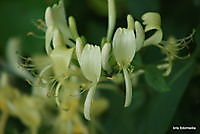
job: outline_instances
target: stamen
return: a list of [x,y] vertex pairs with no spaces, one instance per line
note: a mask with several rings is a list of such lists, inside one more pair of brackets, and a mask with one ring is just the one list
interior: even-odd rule
[[29,32],[28,31],[27,36],[32,36],[38,39],[45,39],[45,37],[40,35],[38,35],[33,32]]

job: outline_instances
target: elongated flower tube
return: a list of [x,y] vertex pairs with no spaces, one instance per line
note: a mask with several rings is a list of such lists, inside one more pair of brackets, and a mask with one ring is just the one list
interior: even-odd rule
[[118,64],[123,70],[125,80],[126,90],[126,95],[125,104],[124,106],[126,107],[130,105],[132,98],[132,86],[129,75],[127,69],[128,65],[130,64],[133,59],[135,55],[136,47],[136,43],[134,31],[132,29],[118,28],[114,35],[113,42],[113,52],[115,57]]
[[[46,9],[45,16],[45,20],[47,27],[47,29],[45,37],[45,46],[47,54],[51,54],[50,53],[52,50],[51,45],[50,47],[51,41],[55,39],[56,33],[54,32],[60,32],[63,39],[66,44],[70,45],[71,43],[72,42],[68,39],[72,37],[69,29],[67,25],[66,18],[65,19],[64,5],[62,0],[61,0],[57,6],[56,3],[53,7],[49,7]],[[55,44],[53,44],[54,46],[55,48]]]
[[92,83],[87,95],[84,106],[84,115],[86,119],[90,120],[90,112],[91,102],[95,92],[97,83],[98,83],[100,77],[101,71],[101,56],[100,47],[87,44],[84,48],[82,52],[81,53],[80,63],[81,69],[83,74],[86,78],[87,79],[92,82]]
[[161,18],[159,14],[154,12],[147,12],[149,13],[145,13],[142,17],[143,21],[144,21],[143,23],[145,26],[145,32],[147,32],[151,30],[154,30],[155,28],[156,31],[153,35],[146,39],[144,43],[144,46],[151,45],[155,45],[161,42],[162,41],[163,33],[161,27]]

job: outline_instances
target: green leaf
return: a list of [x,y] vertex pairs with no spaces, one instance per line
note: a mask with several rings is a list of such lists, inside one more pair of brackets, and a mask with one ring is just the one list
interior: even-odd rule
[[152,87],[154,90],[163,92],[165,91],[169,91],[170,89],[164,78],[161,74],[159,70],[157,69],[155,68],[157,67],[152,66],[148,66],[145,71],[145,77],[146,81],[150,87]]
[[168,92],[158,94],[150,99],[144,109],[143,113],[140,111],[141,114],[144,115],[144,120],[139,123],[143,124],[143,125],[138,133],[143,134],[157,134],[155,133],[162,134],[166,134],[166,131],[172,128],[169,128],[177,107],[185,90],[194,70],[194,60],[190,59],[190,60],[182,62],[174,68],[174,72],[172,76],[171,76],[169,80],[170,86],[172,90]]

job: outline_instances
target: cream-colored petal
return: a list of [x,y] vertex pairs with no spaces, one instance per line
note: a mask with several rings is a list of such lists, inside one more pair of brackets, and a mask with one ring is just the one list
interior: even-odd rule
[[62,46],[63,45],[64,46],[65,45],[62,35],[61,37],[61,33],[56,29],[54,31],[53,40],[53,44],[54,48],[59,47],[57,46]]
[[75,18],[71,16],[68,18],[69,24],[69,28],[71,33],[74,40],[77,40],[75,39],[79,37],[79,36],[76,24]]
[[48,28],[45,35],[45,49],[47,54],[49,55],[50,54],[52,50],[51,46],[51,42],[53,37],[54,31],[52,30],[54,30],[53,26],[52,26]]
[[107,71],[110,72],[111,70],[111,68],[109,64],[110,53],[111,49],[111,44],[109,43],[105,43],[102,49],[101,58],[102,56],[102,68]]
[[94,46],[87,44],[84,48],[82,52],[81,63],[81,69],[85,77],[89,80],[95,82],[93,81],[98,81],[100,77],[101,71],[101,55],[100,48],[98,46]]
[[144,42],[144,46],[153,45],[157,44],[161,42],[163,37],[163,33],[161,29],[157,30],[151,37],[147,38]]
[[145,35],[142,25],[137,21],[135,23],[136,39],[136,51],[138,51],[143,47],[144,43]]
[[159,13],[153,12],[149,12],[145,13],[142,17],[143,22],[144,20],[143,24],[145,25],[145,32],[149,31],[153,29],[160,29],[161,23],[161,18]]
[[71,59],[73,51],[73,48],[69,49],[68,49],[63,46],[59,46],[57,47],[52,51],[51,56],[50,54],[53,64],[53,66],[54,72],[58,80],[60,80],[62,82],[67,76],[68,78],[68,69]]
[[135,26],[134,25],[134,21],[133,17],[129,14],[127,17],[127,29],[133,29],[134,31]]
[[[52,7],[48,7],[46,10],[45,15],[45,20],[47,25],[47,29],[50,29],[48,28],[53,27],[53,30],[58,30],[60,33],[63,39],[65,44],[67,44],[71,46],[74,46],[74,44],[68,39],[72,38],[69,28],[67,25],[67,21],[66,20],[64,7],[63,0],[62,0],[58,3],[60,4],[56,4]],[[50,34],[53,34],[55,32],[51,31],[52,29],[46,32],[48,33],[47,35],[46,40],[49,40],[46,42],[49,42],[50,39],[47,39],[48,37],[52,37],[53,36],[48,36],[50,31],[52,32],[54,32]],[[48,44],[50,43],[46,43]]]
[[54,21],[51,7],[48,7],[45,12],[45,20],[47,27],[53,26],[54,25]]
[[132,98],[132,83],[130,79],[130,77],[126,68],[123,68],[124,77],[125,81],[126,88],[126,92],[125,105],[123,106],[127,107],[131,104]]
[[143,23],[145,26],[145,32],[147,32],[154,29],[157,30],[154,34],[145,40],[144,45],[144,46],[151,45],[155,45],[161,42],[162,40],[163,35],[161,27],[161,18],[159,14],[154,12],[147,12],[149,13],[145,13],[142,17],[143,21],[144,21]]
[[96,88],[96,84],[94,84],[89,90],[87,95],[86,98],[84,105],[84,115],[86,119],[90,120],[91,119],[90,116],[91,105],[93,97],[95,93]]
[[81,57],[83,46],[81,38],[77,38],[76,41],[76,54],[79,64],[81,63]]
[[135,36],[134,31],[129,29],[126,29],[118,28],[116,32],[115,33],[113,41],[113,52],[117,62],[119,63],[117,64],[123,65],[121,66],[126,65],[127,65],[132,61],[135,54],[136,47]]
[[6,53],[6,58],[7,58],[10,69],[16,74],[30,81],[33,81],[34,79],[32,75],[21,65],[22,63],[22,61],[20,61],[20,53],[16,53],[19,52],[20,52],[20,44],[21,42],[19,38],[13,38],[9,39],[9,40],[7,44]]

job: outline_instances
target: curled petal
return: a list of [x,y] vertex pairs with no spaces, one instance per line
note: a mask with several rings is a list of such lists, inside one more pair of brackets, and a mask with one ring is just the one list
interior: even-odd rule
[[126,68],[123,68],[124,78],[125,78],[126,92],[125,105],[123,106],[127,107],[131,104],[132,98],[132,84],[130,78],[130,77]]
[[143,23],[145,26],[145,32],[147,32],[154,29],[157,30],[154,34],[145,40],[144,45],[144,46],[151,45],[155,45],[161,42],[162,40],[163,35],[161,27],[161,18],[159,14],[157,13],[151,12],[147,12],[149,13],[145,13],[142,17],[143,21],[144,21]]
[[[52,7],[48,7],[46,10],[45,15],[45,21],[47,26],[46,37],[46,50],[49,55],[51,50],[50,47],[50,45],[52,38],[55,38],[56,34],[54,34],[55,30],[59,31],[65,44],[72,46],[73,46],[73,43],[68,39],[72,38],[69,28],[66,21],[64,7],[63,0],[62,0],[58,3],[60,4],[56,4]],[[54,43],[53,45],[55,45]]]
[[22,62],[22,60],[21,62],[17,53],[18,52],[20,51],[20,44],[21,42],[19,38],[12,38],[10,39],[9,39],[6,50],[6,57],[8,61],[10,69],[16,74],[32,82],[33,82],[34,78],[33,77],[25,68],[20,65]]
[[90,111],[91,107],[92,99],[95,93],[96,87],[96,83],[89,89],[84,105],[84,115],[86,119],[90,120]]
[[157,44],[161,42],[163,37],[163,33],[161,29],[157,30],[151,37],[147,38],[144,42],[144,46],[150,45],[154,44],[153,45]]
[[143,47],[144,43],[145,35],[142,25],[137,21],[135,23],[136,39],[136,51],[138,51]]
[[155,29],[160,29],[161,23],[161,18],[159,14],[154,12],[149,12],[145,13],[142,17],[143,22],[144,20],[143,24],[145,25],[145,32]]

